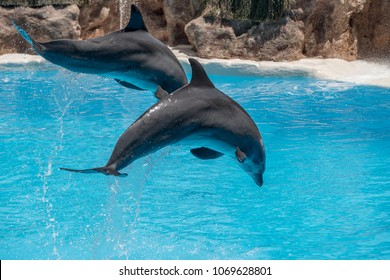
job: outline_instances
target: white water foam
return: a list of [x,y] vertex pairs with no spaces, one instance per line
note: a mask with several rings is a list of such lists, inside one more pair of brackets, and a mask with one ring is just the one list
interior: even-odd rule
[[[369,85],[386,87],[390,87],[390,60],[374,61],[359,60],[353,61],[347,61],[340,59],[304,59],[290,62],[256,61],[237,59],[198,59],[206,68],[209,74],[214,75],[219,75],[240,76],[293,76],[297,75],[313,77],[320,79],[337,81],[363,85]],[[189,56],[183,53],[178,49],[173,49],[174,53],[178,57],[180,62],[189,68],[188,59]]]
[[45,62],[44,58],[38,55],[18,54],[13,53],[11,54],[5,54],[0,56],[0,66],[9,66],[9,67],[22,65],[27,64],[39,64]]
[[[351,61],[352,62],[339,59],[305,59],[289,62],[281,62],[263,61],[259,62],[247,60],[235,59],[198,59],[206,68],[209,74],[213,75],[246,76],[262,76],[266,75],[277,76],[292,76],[296,75],[314,77],[314,78],[344,82],[362,85],[369,85],[386,87],[390,87],[390,60],[376,61],[367,61],[363,60]],[[21,67],[40,65],[55,66],[47,62],[41,56],[22,54],[7,54],[0,56],[0,69],[5,68],[23,66]],[[189,69],[188,56],[177,49],[173,49],[180,62],[184,65],[187,70]]]

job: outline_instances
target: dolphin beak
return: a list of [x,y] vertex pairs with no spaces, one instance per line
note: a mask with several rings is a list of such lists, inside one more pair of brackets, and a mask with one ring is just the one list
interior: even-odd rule
[[254,177],[254,179],[257,185],[260,187],[263,185],[263,177],[261,173],[260,174],[256,174]]

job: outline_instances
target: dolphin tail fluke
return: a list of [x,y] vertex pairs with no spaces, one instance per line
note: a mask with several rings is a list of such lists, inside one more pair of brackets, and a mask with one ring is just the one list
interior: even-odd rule
[[13,23],[14,26],[18,32],[24,39],[27,42],[33,47],[34,51],[41,55],[42,55],[43,51],[41,44],[40,44],[32,39],[31,38],[25,30],[20,27],[14,22]]
[[124,173],[121,173],[116,170],[109,167],[97,167],[99,168],[85,169],[82,170],[65,168],[60,168],[58,169],[62,170],[79,173],[102,173],[106,175],[110,175],[124,177],[128,175],[129,174]]

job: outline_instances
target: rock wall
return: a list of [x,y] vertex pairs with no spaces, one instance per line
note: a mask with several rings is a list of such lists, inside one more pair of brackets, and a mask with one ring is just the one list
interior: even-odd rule
[[123,27],[129,19],[130,3],[136,3],[142,11],[148,28],[151,34],[171,46],[190,43],[200,57],[209,58],[243,58],[257,60],[293,60],[305,57],[342,58],[349,60],[367,57],[390,56],[390,0],[293,0],[291,11],[286,17],[276,21],[266,21],[253,26],[251,22],[239,21],[221,22],[202,16],[202,0],[94,0],[85,2],[91,4],[79,6],[73,5],[49,6],[37,8],[19,7],[0,7],[0,54],[15,52],[31,52],[31,48],[16,32],[12,24],[12,20],[27,30],[35,40],[44,41],[63,38],[74,39],[85,39],[103,35]]
[[146,18],[146,24],[150,30],[151,33],[157,38],[171,46],[183,44],[190,44],[184,30],[186,24],[192,20],[199,11],[199,3],[203,0],[144,0],[142,1],[138,1],[139,6]]
[[305,7],[302,19],[305,25],[305,41],[303,53],[308,57],[317,56],[332,58],[341,58],[349,60],[353,60],[357,58],[357,41],[353,25],[350,19],[351,15],[359,12],[364,8],[364,1],[318,0],[314,1],[296,0],[296,6]]
[[[119,29],[121,17],[119,4],[119,0],[93,0],[93,4],[81,6],[80,9],[80,14],[78,20],[81,28],[80,39],[87,39],[100,36]],[[129,9],[131,7],[125,7]]]
[[233,57],[260,60],[293,60],[306,57],[342,58],[348,60],[353,60],[370,56],[390,56],[390,0],[294,0],[292,4],[291,11],[285,18],[274,22],[263,22],[259,25],[247,29],[244,34],[235,32],[233,24],[207,21],[202,17],[193,20],[184,28],[191,44],[201,57],[207,58],[212,57],[224,58]]
[[204,17],[200,17],[195,20],[190,22],[185,29],[188,38],[200,57],[209,58],[215,57],[220,58],[229,58],[233,57],[256,60],[287,60],[303,58],[302,52],[304,37],[302,30],[303,26],[301,22],[295,22],[290,19],[281,19],[275,22],[264,22],[258,25],[252,27],[244,33],[238,36],[238,30],[231,26],[222,26],[218,23],[207,21]]
[[29,45],[17,34],[13,25],[12,21],[16,22],[19,26],[27,27],[29,33],[33,38],[37,38],[42,41],[65,38],[76,39],[80,38],[80,26],[78,22],[78,19],[80,11],[77,5],[68,5],[66,6],[59,6],[55,7],[51,6],[47,6],[39,8],[20,7],[12,8],[8,8],[0,7],[0,54],[17,52],[24,53],[33,53]]
[[143,0],[139,1],[129,0],[94,0],[92,5],[82,7],[81,10],[79,20],[81,27],[81,38],[84,39],[99,36],[122,28],[126,25],[130,18],[130,10],[131,4],[135,3],[140,8],[149,31],[155,37],[171,46],[182,44],[188,44],[188,40],[184,30],[185,25],[192,20],[199,11],[199,4],[203,0]]
[[35,40],[43,42],[58,39],[82,39],[94,37],[102,35],[112,31],[119,27],[119,14],[118,0],[110,0],[106,1],[100,0],[94,0],[92,5],[84,5],[80,7],[76,5],[63,5],[36,7],[0,7],[0,54],[16,52],[23,53],[34,53],[31,48],[17,33],[13,26],[12,21],[24,28]]
[[183,27],[193,18],[198,9],[197,4],[202,0],[144,0],[140,1],[124,0],[92,0],[90,4],[79,7],[75,5],[48,6],[35,8],[27,7],[4,7],[0,6],[0,54],[16,52],[25,53],[33,53],[30,47],[17,33],[11,21],[14,21],[25,29],[32,37],[38,41],[47,41],[57,39],[86,39],[100,36],[119,29],[127,23],[130,17],[130,7],[132,3],[136,3],[139,7],[144,16],[146,24],[151,34],[169,45],[188,44],[188,40]]
[[357,58],[376,56],[390,55],[390,0],[318,0],[314,1],[300,0],[296,0],[296,6],[305,7],[303,19],[305,26],[305,45],[304,54],[309,57],[316,56],[341,58],[349,60],[353,60]]
[[357,42],[358,57],[390,57],[390,0],[372,0],[367,2],[363,9],[358,13],[352,15],[350,19],[355,31]]

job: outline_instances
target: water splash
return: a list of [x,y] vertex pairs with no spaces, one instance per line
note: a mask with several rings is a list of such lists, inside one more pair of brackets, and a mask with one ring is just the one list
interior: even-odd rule
[[54,147],[54,151],[58,151],[62,150],[62,143],[64,135],[63,126],[63,119],[64,117],[75,100],[75,97],[73,91],[74,87],[80,88],[79,80],[74,78],[72,79],[62,79],[67,76],[63,74],[65,74],[66,70],[61,70],[58,76],[57,86],[51,93],[55,101],[58,108],[58,116],[56,117],[59,125],[59,130],[57,135],[58,144]]
[[103,258],[108,259],[129,259],[132,253],[131,246],[132,242],[138,238],[140,221],[141,207],[141,200],[145,185],[149,179],[156,159],[151,156],[148,156],[134,163],[130,168],[129,177],[133,178],[130,184],[128,180],[121,180],[115,177],[107,177],[107,185],[108,195],[107,200],[102,206],[100,215],[104,218],[104,223],[95,236],[94,245],[94,257],[99,259]]
[[55,140],[52,147],[49,148],[50,152],[46,163],[41,162],[42,154],[36,157],[39,167],[39,172],[38,177],[40,177],[42,182],[42,201],[45,206],[45,213],[46,229],[50,232],[52,248],[52,254],[54,258],[60,259],[61,257],[60,253],[58,249],[59,225],[56,219],[53,203],[51,197],[52,193],[50,189],[50,183],[49,179],[53,174],[53,165],[58,157],[58,153],[63,150],[64,126],[64,118],[68,112],[75,100],[80,97],[79,90],[80,92],[81,85],[77,75],[61,68],[55,77],[55,83],[50,93],[53,100],[57,107],[57,109],[54,117],[57,121],[58,129]]
[[119,5],[120,23],[120,27],[121,29],[125,27],[124,25],[129,21],[130,17],[129,18],[130,14],[129,12],[130,10],[130,5],[135,1],[127,0],[119,0]]
[[[59,259],[60,257],[57,247],[58,227],[58,223],[53,215],[53,205],[50,198],[49,187],[48,177],[52,175],[52,166],[51,168],[52,161],[50,156],[47,169],[45,169],[39,160],[39,157],[37,158],[38,164],[40,167],[40,171],[38,175],[41,179],[42,183],[42,199],[41,197],[42,202],[45,207],[45,229],[49,231],[52,238],[50,243],[53,246],[52,251],[52,257]],[[50,244],[48,243],[45,245],[47,246]]]

